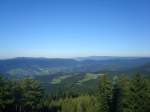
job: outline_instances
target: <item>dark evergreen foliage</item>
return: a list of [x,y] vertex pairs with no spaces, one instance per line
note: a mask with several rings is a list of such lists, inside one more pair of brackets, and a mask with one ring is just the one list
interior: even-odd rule
[[90,93],[84,94],[80,93],[79,95],[75,94],[76,90],[74,90],[73,94],[72,92],[64,91],[60,91],[59,94],[58,94],[51,96],[51,94],[45,94],[43,89],[42,88],[42,87],[38,81],[31,78],[27,78],[19,80],[7,80],[1,77],[0,78],[0,112],[150,112],[150,80],[149,78],[145,78],[138,74],[133,77],[129,78],[125,76],[118,77],[114,77],[113,79],[108,78],[106,75],[101,76],[100,78],[99,85],[96,92],[96,90],[95,89],[95,94],[88,94]]

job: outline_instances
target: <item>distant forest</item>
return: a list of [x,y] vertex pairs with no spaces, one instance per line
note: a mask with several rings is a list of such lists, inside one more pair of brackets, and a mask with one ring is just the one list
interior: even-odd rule
[[139,74],[137,74],[132,77],[128,78],[127,76],[119,76],[121,77],[114,76],[113,79],[108,78],[107,75],[100,76],[98,88],[95,89],[93,93],[80,93],[74,89],[73,93],[66,90],[60,92],[53,96],[49,93],[45,93],[41,85],[38,81],[31,78],[26,78],[18,80],[9,80],[5,79],[2,77],[0,77],[0,112],[150,112],[150,81],[149,77],[146,77],[146,78]]

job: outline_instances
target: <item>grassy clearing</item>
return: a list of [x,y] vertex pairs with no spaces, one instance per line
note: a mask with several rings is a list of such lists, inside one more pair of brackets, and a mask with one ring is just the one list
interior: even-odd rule
[[[84,75],[83,79],[79,79],[77,82],[77,84],[81,84],[90,80],[97,79],[100,75],[104,75],[102,74],[96,74],[92,73],[88,73]],[[59,84],[64,80],[72,76],[70,75],[63,75],[65,76],[60,76],[56,78],[54,78],[51,82],[51,84]]]
[[64,75],[66,76],[61,76],[53,79],[51,82],[51,84],[59,84],[65,79],[71,77],[71,75]]
[[100,75],[104,75],[103,74],[99,74],[87,73],[84,78],[84,79],[78,81],[79,84],[81,84],[88,81],[93,79],[97,79]]

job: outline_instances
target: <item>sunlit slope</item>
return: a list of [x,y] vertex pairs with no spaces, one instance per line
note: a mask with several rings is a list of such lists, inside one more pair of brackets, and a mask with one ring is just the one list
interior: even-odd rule
[[[103,74],[97,74],[91,73],[88,73],[80,75],[82,76],[82,78],[75,81],[77,82],[74,83],[78,84],[82,84],[88,81],[96,79],[101,75],[105,75]],[[54,78],[51,80],[51,84],[59,84],[63,83],[63,81],[69,78],[70,78],[70,79],[74,77],[74,76],[70,75],[65,75],[63,76],[59,76],[55,78]],[[79,76],[77,75],[76,75],[77,78]]]

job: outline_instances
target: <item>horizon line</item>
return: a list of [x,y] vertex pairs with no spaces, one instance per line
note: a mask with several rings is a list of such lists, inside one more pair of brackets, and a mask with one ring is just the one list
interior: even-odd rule
[[66,57],[55,57],[41,56],[19,56],[13,57],[1,58],[0,56],[0,60],[14,59],[19,58],[41,58],[54,59],[75,59],[80,58],[93,57],[116,57],[120,58],[118,57],[127,58],[150,58],[150,56],[125,56],[119,55],[121,56],[113,55],[89,55],[87,56],[80,56]]

